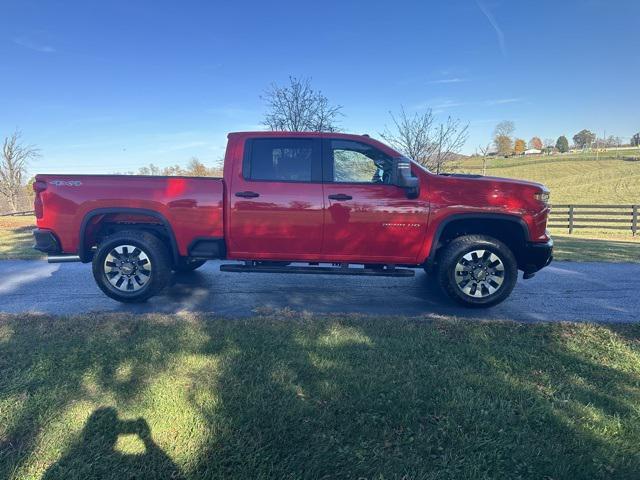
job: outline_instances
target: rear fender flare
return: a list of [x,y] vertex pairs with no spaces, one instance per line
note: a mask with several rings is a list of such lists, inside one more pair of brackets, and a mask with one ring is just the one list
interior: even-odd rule
[[98,215],[115,214],[129,214],[150,216],[160,221],[165,228],[168,234],[172,258],[174,262],[178,262],[179,256],[176,239],[170,223],[161,213],[147,209],[117,207],[115,208],[103,208],[92,210],[85,215],[82,221],[79,234],[78,250],[78,254],[82,262],[87,263],[91,261],[91,254],[90,250],[86,248],[85,240],[86,230],[91,220]]

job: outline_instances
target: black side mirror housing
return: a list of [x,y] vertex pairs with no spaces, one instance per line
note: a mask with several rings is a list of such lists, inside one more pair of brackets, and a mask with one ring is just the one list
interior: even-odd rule
[[392,183],[401,188],[405,189],[408,198],[416,198],[419,194],[419,179],[411,175],[411,164],[409,160],[405,158],[395,158],[393,164]]

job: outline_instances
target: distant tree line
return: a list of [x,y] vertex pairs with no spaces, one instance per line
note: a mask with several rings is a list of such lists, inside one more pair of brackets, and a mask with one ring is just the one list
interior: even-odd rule
[[177,164],[165,167],[160,167],[151,163],[138,169],[138,175],[167,176],[184,176],[207,177],[218,177],[222,175],[221,161],[219,162],[220,166],[212,167],[208,167],[201,162],[197,157],[192,157],[187,164],[186,167]]
[[[495,127],[493,135],[493,145],[495,154],[506,156],[523,154],[526,148],[524,139],[512,137],[515,130],[514,122],[510,121],[502,121]],[[579,149],[595,148],[597,149],[619,147],[626,145],[620,137],[611,135],[605,138],[598,138],[597,135],[586,129],[584,129],[572,136],[574,148]],[[543,142],[539,137],[535,136],[530,139],[527,145],[529,149],[539,150],[542,153],[550,153],[557,151],[564,154],[570,150],[569,142],[566,136],[562,135],[555,140],[548,138]],[[640,133],[637,133],[631,137],[630,146],[640,146]],[[488,154],[486,154],[481,146],[480,151],[485,158]]]

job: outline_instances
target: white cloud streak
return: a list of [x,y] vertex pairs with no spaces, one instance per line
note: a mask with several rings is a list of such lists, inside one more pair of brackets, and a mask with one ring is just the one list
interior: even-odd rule
[[455,77],[453,78],[448,78],[429,81],[426,83],[431,84],[449,84],[460,83],[469,81],[469,80],[465,78],[461,78]]
[[476,3],[481,11],[484,15],[494,30],[496,34],[500,49],[500,50],[504,58],[507,56],[506,44],[504,35],[493,15],[488,9],[482,0],[476,0]]
[[56,49],[50,45],[39,44],[26,37],[18,37],[13,39],[12,38],[13,43],[17,45],[37,52],[44,53],[55,53]]

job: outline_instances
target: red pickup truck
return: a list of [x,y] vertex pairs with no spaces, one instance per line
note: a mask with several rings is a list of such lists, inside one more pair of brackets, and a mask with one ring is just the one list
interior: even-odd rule
[[92,264],[95,280],[106,295],[123,302],[142,302],[165,288],[173,271],[192,271],[211,258],[242,261],[220,265],[221,270],[231,272],[307,273],[344,275],[413,276],[416,268],[424,268],[453,300],[475,307],[495,305],[505,299],[515,286],[519,269],[526,280],[551,262],[553,243],[546,230],[549,191],[541,184],[473,175],[436,175],[370,136],[329,133],[246,132],[229,134],[222,178],[163,177],[115,175],[37,175],[34,185],[37,223],[35,248],[48,254],[50,262],[79,261]]

